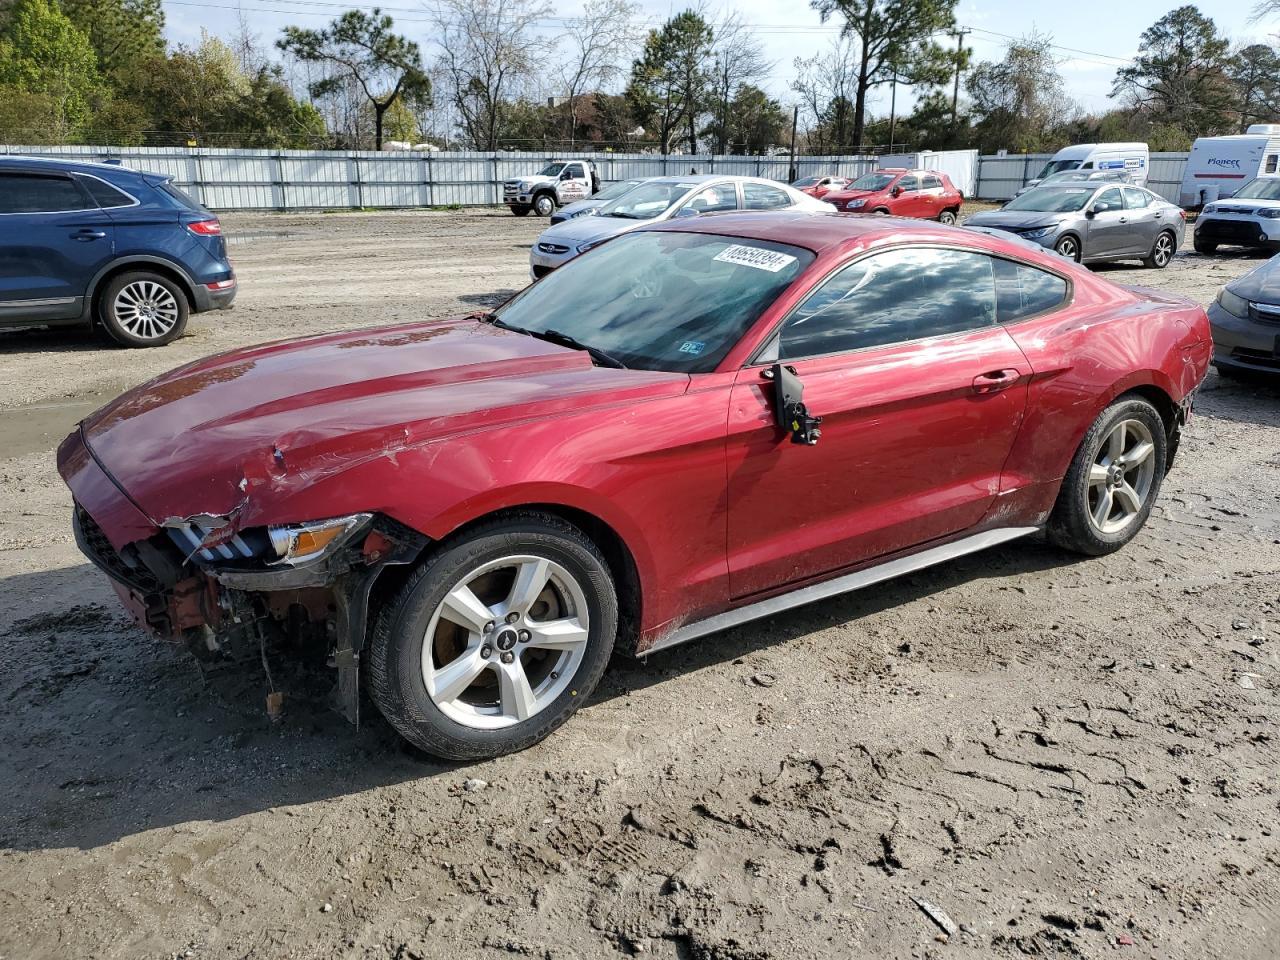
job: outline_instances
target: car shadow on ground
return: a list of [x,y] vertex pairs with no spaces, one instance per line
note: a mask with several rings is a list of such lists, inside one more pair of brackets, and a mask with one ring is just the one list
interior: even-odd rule
[[17,327],[0,330],[0,354],[8,356],[33,353],[64,352],[98,352],[119,348],[100,330],[77,325],[61,327]]
[[[17,620],[6,631],[7,648],[16,652],[0,669],[0,693],[10,718],[0,736],[0,848],[28,851],[59,847],[92,848],[151,830],[204,820],[223,821],[262,811],[357,794],[379,787],[444,776],[454,781],[449,790],[460,790],[467,776],[493,776],[479,765],[439,762],[405,745],[365,699],[358,731],[330,709],[314,677],[273,657],[274,681],[287,692],[283,717],[273,723],[265,714],[265,676],[253,658],[210,669],[185,651],[154,643],[126,620],[101,586],[99,572],[89,565],[8,578],[0,586],[9,596],[91,599],[87,602]],[[701,639],[641,661],[618,655],[585,709],[680,675],[768,648],[782,648],[797,638],[987,577],[1013,577],[1070,563],[1077,559],[1031,539],[1008,544],[857,593],[834,598]],[[543,752],[557,749],[553,740],[507,762],[558,763]]]

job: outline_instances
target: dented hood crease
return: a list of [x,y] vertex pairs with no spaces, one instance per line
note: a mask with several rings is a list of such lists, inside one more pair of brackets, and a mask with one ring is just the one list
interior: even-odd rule
[[390,459],[438,441],[527,420],[555,416],[594,404],[640,399],[647,393],[666,393],[687,388],[688,375],[595,367],[586,353],[468,319],[351,332],[236,351],[183,367],[126,393],[85,420],[82,433],[93,454],[153,523],[200,514],[232,517],[237,527],[254,525],[282,497],[373,460]]

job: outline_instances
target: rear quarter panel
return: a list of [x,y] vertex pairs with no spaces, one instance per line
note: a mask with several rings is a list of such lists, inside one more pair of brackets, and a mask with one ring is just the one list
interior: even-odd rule
[[1004,489],[1020,491],[1029,510],[1043,512],[1051,509],[1060,483],[1087,430],[1100,413],[1120,395],[1138,389],[1157,389],[1178,406],[1196,389],[1207,371],[1212,342],[1204,310],[1191,302],[1151,292],[1124,288],[1076,269],[1073,303],[1061,311],[1008,326],[1009,332],[1027,357],[1033,372],[1025,424],[1016,441],[1005,470]]

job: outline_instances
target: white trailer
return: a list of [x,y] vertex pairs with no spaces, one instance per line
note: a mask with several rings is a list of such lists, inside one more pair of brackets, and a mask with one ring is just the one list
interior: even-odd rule
[[926,151],[921,152],[879,156],[877,165],[882,168],[897,168],[935,170],[947,175],[952,182],[965,198],[973,198],[977,191],[978,150]]
[[1260,175],[1277,173],[1280,166],[1280,124],[1256,124],[1240,135],[1198,138],[1194,143],[1185,167],[1178,203],[1185,208],[1199,208],[1216,200],[1230,198],[1246,183]]

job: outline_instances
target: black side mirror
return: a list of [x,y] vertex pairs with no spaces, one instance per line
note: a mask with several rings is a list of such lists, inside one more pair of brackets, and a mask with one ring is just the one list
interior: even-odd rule
[[1092,219],[1096,216],[1096,212],[1094,208],[1090,208],[1085,211],[1085,217],[1088,219]]
[[820,426],[823,418],[811,416],[803,402],[803,385],[792,367],[777,363],[763,374],[775,383],[774,410],[775,420],[782,429],[790,434],[792,443],[815,446],[821,435]]
[[903,191],[902,186],[895,186],[891,192],[892,197],[898,197]]

